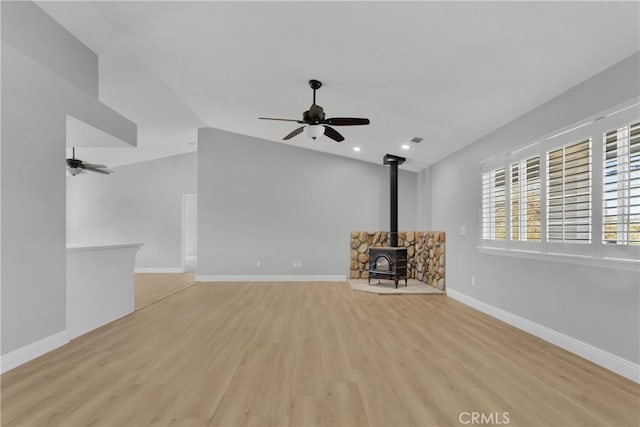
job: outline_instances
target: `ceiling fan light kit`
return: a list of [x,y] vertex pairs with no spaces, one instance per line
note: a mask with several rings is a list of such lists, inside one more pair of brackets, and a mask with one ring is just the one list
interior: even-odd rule
[[68,171],[71,176],[75,176],[79,174],[86,173],[83,169],[74,167],[70,167],[69,166]]
[[286,121],[294,122],[305,125],[294,130],[284,137],[283,140],[288,140],[304,132],[309,137],[314,140],[323,134],[336,142],[340,142],[344,140],[343,136],[330,126],[348,126],[367,125],[371,123],[368,118],[354,118],[346,117],[326,118],[323,108],[316,104],[316,91],[322,86],[322,82],[313,79],[309,81],[309,85],[313,91],[313,102],[309,109],[303,113],[302,120],[292,119],[269,118],[261,117],[259,119],[267,120]]
[[318,137],[323,135],[325,132],[325,128],[321,125],[307,125],[304,129],[304,133],[309,137],[314,140]]

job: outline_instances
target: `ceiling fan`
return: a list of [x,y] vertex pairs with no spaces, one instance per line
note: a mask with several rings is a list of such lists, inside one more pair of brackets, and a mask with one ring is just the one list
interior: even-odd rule
[[107,166],[98,164],[91,164],[75,158],[75,147],[73,147],[72,152],[72,159],[66,159],[66,163],[68,167],[68,172],[73,176],[80,174],[86,173],[86,171],[96,172],[102,174],[110,174],[114,172],[113,170],[107,169]]
[[314,140],[323,134],[337,142],[343,141],[344,137],[331,126],[345,126],[368,125],[371,121],[366,118],[358,118],[342,117],[326,118],[323,108],[316,104],[316,91],[323,85],[320,81],[313,79],[308,82],[313,91],[313,102],[309,110],[304,112],[302,120],[259,117],[259,119],[268,120],[289,121],[306,125],[296,129],[284,137],[283,140],[288,140],[298,135],[304,131],[306,134]]

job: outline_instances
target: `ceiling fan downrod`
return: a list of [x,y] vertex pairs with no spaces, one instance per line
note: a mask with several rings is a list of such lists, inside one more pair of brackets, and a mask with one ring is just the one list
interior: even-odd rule
[[322,87],[322,82],[319,81],[314,79],[310,79],[312,80],[309,80],[309,86],[312,88],[313,92],[313,103],[315,106],[316,102],[316,90]]

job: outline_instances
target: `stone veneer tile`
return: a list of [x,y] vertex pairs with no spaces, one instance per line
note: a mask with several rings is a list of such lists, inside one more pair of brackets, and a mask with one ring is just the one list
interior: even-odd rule
[[[446,243],[445,232],[439,231],[409,231],[407,232],[399,232],[398,241],[398,246],[407,248],[408,256],[408,278],[419,280],[440,290],[445,290],[445,251]],[[368,279],[368,247],[382,247],[389,244],[389,231],[366,232],[353,230],[350,234],[350,279]]]

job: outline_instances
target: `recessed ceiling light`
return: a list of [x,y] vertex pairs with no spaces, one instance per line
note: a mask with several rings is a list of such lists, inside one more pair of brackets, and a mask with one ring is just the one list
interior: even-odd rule
[[404,145],[401,145],[401,148],[405,150],[411,149],[410,148],[410,146],[406,144],[402,144]]
[[353,151],[360,152],[361,150],[361,148],[356,146],[354,146],[353,149]]

